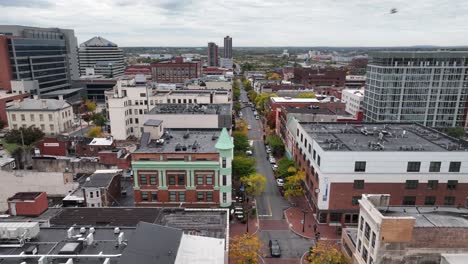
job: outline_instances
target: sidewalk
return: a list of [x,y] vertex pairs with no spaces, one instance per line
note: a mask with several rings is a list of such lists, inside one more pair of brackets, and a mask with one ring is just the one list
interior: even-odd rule
[[[320,232],[320,240],[339,240],[340,236],[337,235],[336,231],[336,227],[322,224],[318,224],[310,210],[304,197],[301,199],[296,199],[297,202],[295,206],[289,208],[284,212],[291,231],[300,236],[311,239],[315,239],[314,225],[317,225],[317,231]],[[302,208],[306,208],[308,212],[305,217],[305,224],[303,227],[304,212],[303,214]]]
[[[234,236],[241,235],[247,232],[247,224],[242,224],[239,220],[235,219],[231,222],[230,227],[230,239]],[[251,234],[255,234],[258,232],[259,226],[258,219],[256,215],[255,216],[249,217],[248,226],[249,224],[249,233]]]

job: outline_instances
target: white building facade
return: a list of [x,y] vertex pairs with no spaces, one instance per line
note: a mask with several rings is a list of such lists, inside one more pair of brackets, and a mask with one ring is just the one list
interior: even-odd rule
[[21,102],[17,101],[11,106],[6,109],[8,119],[9,129],[15,129],[24,128],[32,126],[36,127],[48,135],[56,135],[62,133],[69,132],[73,129],[72,125],[74,117],[72,106],[64,100],[46,99],[25,99]]
[[343,89],[342,91],[342,95],[341,100],[346,103],[346,109],[345,107],[346,112],[354,116],[355,116],[361,111],[363,99],[364,99],[364,89],[358,89],[360,90],[352,89]]

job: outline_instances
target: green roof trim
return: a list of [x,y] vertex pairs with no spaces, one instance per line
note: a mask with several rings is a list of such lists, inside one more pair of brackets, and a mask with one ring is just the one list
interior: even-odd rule
[[228,132],[226,128],[223,128],[221,132],[218,140],[215,146],[216,149],[222,150],[226,150],[233,149],[234,147],[234,145]]

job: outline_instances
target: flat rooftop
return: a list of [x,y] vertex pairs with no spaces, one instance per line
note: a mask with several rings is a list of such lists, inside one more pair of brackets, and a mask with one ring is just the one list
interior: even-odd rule
[[414,206],[410,207],[395,207],[391,206],[389,207],[377,207],[380,212],[383,216],[390,217],[412,217],[416,219],[415,223],[415,227],[457,227],[468,228],[468,220],[466,216],[468,215],[468,209],[464,208],[432,206],[418,207]]
[[205,105],[199,104],[159,104],[150,110],[148,114],[186,114],[209,115],[231,115],[231,104],[209,104]]
[[[0,247],[0,255],[18,255],[25,251],[32,246],[38,246],[38,250],[37,254],[42,255],[58,255],[60,251],[67,243],[74,242],[78,239],[79,233],[79,228],[74,228],[74,233],[75,237],[68,239],[67,234],[68,227],[58,228],[41,228],[38,236],[28,241],[22,247]],[[96,255],[100,253],[109,255],[118,254],[122,254],[126,248],[124,245],[116,246],[118,234],[114,234],[113,228],[101,228],[95,227],[94,238],[94,242],[92,246],[83,246],[83,249],[78,254],[79,263],[102,264],[104,260],[97,258],[90,258],[79,256],[80,255]],[[27,263],[38,263],[38,258],[28,258],[24,254],[24,258],[10,259],[0,259],[0,264],[17,264],[23,261]],[[121,228],[120,231],[124,233],[124,240],[127,240],[132,237],[135,231],[135,228]],[[67,259],[65,258],[58,259],[54,258],[47,258],[54,264],[65,263]],[[111,263],[117,263],[118,258],[111,258]],[[89,229],[87,227],[87,232],[80,237],[86,237]]]
[[336,123],[310,123],[302,122],[301,125],[304,129],[324,150],[331,151],[435,151],[439,152],[450,151],[468,151],[468,142],[457,140],[435,130],[416,124],[394,123],[362,123],[358,124]]
[[217,210],[207,209],[161,208],[121,207],[107,207],[103,208],[63,208],[51,218],[50,222],[52,227],[88,226],[101,227],[134,227],[141,221],[181,229],[187,233],[198,234],[204,236],[218,238],[225,238],[227,233],[227,210],[221,209]]
[[317,103],[336,102],[340,102],[340,100],[336,98],[332,99],[334,100],[333,102],[331,97],[325,97],[325,98],[319,95],[318,94],[316,98],[302,98],[282,97],[271,97],[270,100],[274,103]]
[[8,197],[8,201],[19,200],[23,201],[28,200],[35,200],[38,196],[42,194],[42,192],[18,192],[13,196],[9,198]]
[[168,130],[167,128],[162,138],[164,140],[163,144],[155,139],[150,139],[149,134],[145,133],[142,136],[140,146],[134,153],[216,153],[218,152],[215,146],[222,130],[218,129],[190,129],[176,130],[177,129]]
[[288,107],[284,107],[287,113],[293,113],[308,114],[312,114],[331,115],[336,115],[336,113],[327,108],[323,108],[303,107],[296,107],[286,106]]
[[215,94],[228,94],[228,91],[226,90],[214,89],[205,90],[201,89],[187,89],[163,90],[157,89],[159,90],[156,90],[155,94],[172,94],[183,95],[187,94],[204,95],[208,95],[212,93]]

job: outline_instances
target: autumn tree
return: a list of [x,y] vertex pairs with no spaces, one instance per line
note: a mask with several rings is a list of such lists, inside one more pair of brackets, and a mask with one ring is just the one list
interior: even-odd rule
[[[287,157],[280,158],[277,163],[278,167],[278,168],[276,172],[278,176],[278,177],[283,178],[294,175],[295,171],[296,172],[295,165],[294,161],[287,158]],[[294,172],[291,173],[291,168],[295,169],[294,170]]]
[[[284,188],[284,194],[286,198],[292,197],[299,196],[303,195],[304,191],[302,186],[302,182],[305,178],[305,173],[302,171],[296,171],[295,175],[290,176],[285,179]],[[292,172],[296,170],[294,167],[290,167],[287,171]]]
[[230,244],[229,254],[230,260],[229,262],[235,264],[259,264],[259,257],[263,255],[263,251],[265,250],[265,246],[259,238],[258,236],[249,233],[245,233],[245,234],[232,237]]
[[247,125],[248,126],[245,120],[237,120],[236,122],[236,126],[235,133],[242,133],[246,135],[247,135],[248,131]]
[[281,76],[277,73],[267,73],[267,79],[270,80],[280,80]]
[[101,127],[92,127],[88,132],[88,134],[87,132],[88,137],[100,137],[102,136],[102,132]]
[[299,98],[316,98],[316,97],[315,93],[302,93],[297,96]]
[[260,174],[256,173],[258,174],[254,174],[247,176],[241,177],[241,181],[245,184],[246,188],[246,193],[251,196],[257,196],[261,195],[264,191],[265,190],[266,178],[264,175]]
[[251,101],[254,102],[255,102],[256,98],[258,95],[254,90],[250,90],[249,92],[248,90],[248,95]]
[[347,263],[345,258],[338,246],[330,242],[321,241],[318,242],[316,247],[311,247],[309,254],[306,259],[310,264],[343,264]]
[[266,118],[267,124],[270,128],[271,129],[275,129],[276,125],[276,116],[274,111],[270,111],[266,114]]
[[86,100],[85,103],[86,107],[89,112],[93,112],[95,111],[97,106],[96,107],[96,103],[90,100]]

